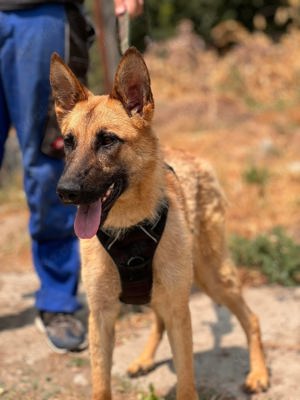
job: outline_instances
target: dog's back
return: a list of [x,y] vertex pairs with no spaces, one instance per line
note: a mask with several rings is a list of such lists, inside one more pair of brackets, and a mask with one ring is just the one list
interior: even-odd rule
[[174,170],[177,176],[184,195],[187,211],[187,216],[190,228],[192,233],[198,235],[200,230],[204,228],[206,224],[213,224],[217,223],[223,225],[226,203],[224,195],[213,170],[209,163],[201,159],[194,157],[190,154],[182,151],[177,150],[165,149],[165,157],[166,161]]
[[[217,276],[223,280],[223,284],[232,285],[236,288],[240,287],[239,281],[236,270],[230,259],[226,245],[225,216],[227,202],[214,171],[208,162],[202,159],[197,158],[188,153],[182,151],[166,149],[165,154],[166,161],[174,170],[180,186],[186,211],[186,215],[192,236],[193,246],[194,279],[198,285],[217,301],[219,301],[217,291],[214,284]],[[207,281],[211,281],[211,285],[207,285]]]

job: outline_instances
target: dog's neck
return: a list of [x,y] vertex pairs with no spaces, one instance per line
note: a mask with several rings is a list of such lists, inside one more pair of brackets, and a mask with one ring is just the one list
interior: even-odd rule
[[147,171],[143,174],[143,178],[132,187],[124,192],[117,201],[111,210],[104,225],[105,230],[106,229],[118,231],[123,230],[137,224],[146,219],[150,221],[155,221],[166,199],[165,190],[165,167],[160,152],[158,156],[151,164],[146,167]]

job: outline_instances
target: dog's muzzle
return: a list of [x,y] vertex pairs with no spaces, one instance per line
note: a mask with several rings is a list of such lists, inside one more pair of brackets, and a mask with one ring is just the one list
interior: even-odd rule
[[61,201],[66,204],[72,204],[76,205],[83,204],[87,204],[91,203],[95,201],[99,198],[99,193],[95,191],[89,191],[83,190],[81,186],[78,183],[70,181],[59,181],[57,188],[57,193]]

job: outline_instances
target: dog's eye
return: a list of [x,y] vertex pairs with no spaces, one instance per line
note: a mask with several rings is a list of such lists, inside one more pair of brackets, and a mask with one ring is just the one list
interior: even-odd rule
[[106,132],[100,132],[96,137],[95,146],[97,150],[103,148],[107,149],[120,142],[120,140],[115,134]]
[[67,134],[64,138],[64,146],[66,150],[73,150],[75,147],[75,139],[73,135],[71,134]]

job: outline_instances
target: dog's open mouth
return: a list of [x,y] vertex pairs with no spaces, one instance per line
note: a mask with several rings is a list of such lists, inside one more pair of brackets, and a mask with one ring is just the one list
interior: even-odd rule
[[110,210],[117,199],[121,194],[123,190],[123,186],[122,182],[113,182],[108,188],[103,196],[96,201],[92,203],[88,204],[81,204],[78,206],[77,213],[75,218],[74,227],[75,232],[78,237],[82,239],[87,239],[91,238],[96,235],[99,228],[104,222]]

